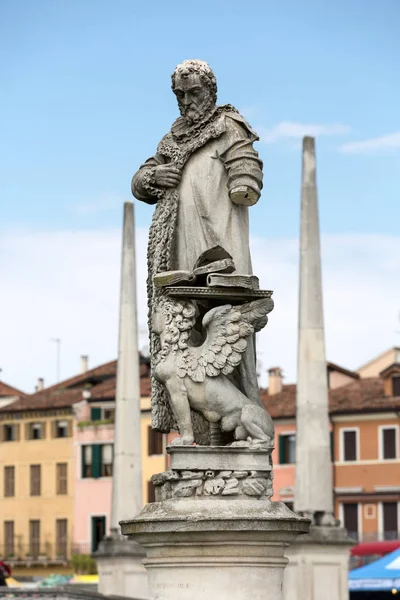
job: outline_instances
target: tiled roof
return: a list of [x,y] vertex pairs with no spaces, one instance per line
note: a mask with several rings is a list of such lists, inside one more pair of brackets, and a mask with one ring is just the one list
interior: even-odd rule
[[21,396],[26,395],[21,391],[1,381],[0,382],[0,397],[15,396]]
[[[367,412],[374,412],[400,410],[400,398],[384,396],[383,382],[381,378],[366,378],[364,379],[358,379],[346,385],[333,389],[329,390],[329,411],[331,415],[345,414]],[[265,407],[273,418],[292,418],[295,416],[296,404],[296,384],[283,385],[282,392],[273,395],[269,395],[267,390],[261,390],[261,398]]]
[[[24,396],[10,405],[0,408],[0,412],[11,412],[18,411],[39,410],[69,407],[83,399],[83,391],[90,388],[91,395],[90,400],[98,400],[115,397],[116,381],[116,371],[117,361],[114,361],[104,364],[33,394]],[[146,397],[150,395],[150,385],[148,361],[140,356],[141,392],[141,396]]]

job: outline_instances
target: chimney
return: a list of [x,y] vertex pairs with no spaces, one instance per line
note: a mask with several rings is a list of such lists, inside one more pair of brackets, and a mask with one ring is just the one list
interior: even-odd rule
[[273,367],[268,370],[269,380],[269,386],[268,391],[269,395],[274,395],[279,393],[282,391],[282,387],[283,373],[281,367]]
[[37,385],[35,387],[35,391],[39,391],[43,390],[45,386],[44,385],[44,378],[38,378],[37,383]]
[[81,374],[86,373],[88,370],[88,355],[81,355]]

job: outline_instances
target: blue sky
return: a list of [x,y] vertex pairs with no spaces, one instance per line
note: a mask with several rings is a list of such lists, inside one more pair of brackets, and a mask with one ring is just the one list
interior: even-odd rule
[[[0,108],[3,119],[0,152],[1,225],[51,227],[63,225],[75,229],[120,223],[120,210],[115,198],[129,198],[130,177],[141,162],[150,155],[178,113],[170,87],[170,73],[181,59],[195,57],[206,59],[217,73],[220,103],[230,102],[243,111],[254,126],[263,132],[283,122],[307,125],[342,125],[349,133],[321,136],[318,142],[318,176],[320,187],[321,229],[327,232],[374,232],[397,233],[399,215],[399,154],[389,148],[368,154],[344,154],[337,150],[345,143],[379,137],[400,130],[400,114],[398,110],[400,44],[398,34],[400,6],[397,0],[357,0],[326,3],[310,0],[231,2],[136,2],[130,0],[3,0],[0,7],[0,46],[2,81]],[[275,236],[294,234],[298,231],[300,155],[294,138],[281,138],[275,143],[261,143],[258,147],[265,164],[265,186],[262,201],[254,211],[251,231]],[[149,223],[151,211],[144,205],[137,208],[138,225]]]
[[[303,134],[316,134],[321,229],[323,236],[350,236],[363,241],[361,249],[351,244],[352,252],[365,257],[365,248],[384,240],[397,246],[399,221],[400,114],[398,109],[400,48],[398,29],[400,6],[398,0],[339,0],[330,3],[313,0],[274,2],[266,0],[215,2],[108,0],[3,0],[0,4],[1,135],[0,140],[0,229],[9,258],[2,271],[13,268],[15,278],[24,279],[32,258],[28,255],[18,261],[11,241],[26,231],[26,239],[33,239],[32,254],[46,236],[91,232],[96,236],[121,227],[121,203],[130,197],[130,180],[137,167],[151,154],[178,114],[169,76],[178,62],[186,58],[207,59],[217,75],[220,103],[233,103],[262,135],[257,147],[264,162],[264,190],[259,204],[251,210],[251,234],[259,240],[295,240],[299,230],[300,142]],[[0,359],[6,380],[17,374],[16,356],[8,352],[10,340],[3,337]],[[390,335],[374,341],[377,352],[394,341],[397,295],[393,292]],[[392,287],[393,265],[374,264],[375,281],[370,284],[378,287],[383,276]],[[144,230],[150,223],[152,208],[137,203],[136,224]],[[48,277],[72,254],[73,241],[50,263]],[[32,282],[28,291],[33,303],[38,301]],[[52,325],[52,337],[57,337],[57,320]],[[16,289],[14,279],[10,289],[10,298]],[[49,359],[45,351],[41,358],[43,364]],[[81,345],[86,353],[89,340]],[[338,339],[334,351],[339,358]],[[265,256],[266,263],[277,257]],[[95,296],[101,302],[102,291]],[[329,313],[327,327],[329,349]]]

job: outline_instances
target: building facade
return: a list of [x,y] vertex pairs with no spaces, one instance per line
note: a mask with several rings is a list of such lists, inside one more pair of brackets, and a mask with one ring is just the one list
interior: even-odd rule
[[[368,370],[362,368],[361,373],[366,373],[368,377],[364,377],[358,372],[349,371],[331,363],[327,363],[327,375],[329,383],[329,405],[331,428],[331,450],[333,465],[334,498],[336,514],[354,539],[363,542],[400,539],[400,449],[399,445],[400,411],[400,363],[387,363],[398,356],[398,349],[394,348],[368,363]],[[295,417],[296,385],[283,385],[280,370],[275,368],[271,372],[269,389],[262,393],[263,402],[275,421],[276,445],[274,452],[274,477],[275,499],[284,501],[292,508],[294,497],[296,428]],[[380,368],[378,376],[368,376]]]
[[[0,556],[4,556],[15,565],[64,564],[73,553],[90,554],[95,551],[100,540],[109,533],[110,523],[113,459],[116,376],[116,360],[90,370],[85,369],[78,375],[51,387],[42,389],[31,395],[11,395],[11,401],[0,405]],[[141,431],[142,447],[143,503],[152,500],[154,492],[150,479],[152,474],[165,470],[165,437],[151,430],[149,363],[140,356],[141,392]]]

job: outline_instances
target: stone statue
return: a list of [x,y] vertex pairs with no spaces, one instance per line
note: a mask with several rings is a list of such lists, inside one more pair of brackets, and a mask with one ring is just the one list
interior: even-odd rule
[[[157,376],[155,370],[161,348],[160,331],[153,323],[153,315],[162,302],[163,293],[155,287],[153,278],[156,274],[174,269],[191,270],[202,253],[216,246],[224,248],[232,257],[237,273],[252,274],[249,243],[248,207],[255,204],[260,196],[262,185],[262,163],[253,147],[258,136],[232,105],[216,106],[217,86],[214,74],[207,62],[199,60],[187,60],[177,66],[172,76],[172,89],[176,96],[181,115],[161,141],[154,156],[146,161],[132,179],[132,193],[139,200],[156,205],[149,234],[148,259],[148,289],[150,348],[152,360],[152,424],[155,429],[166,433],[176,426],[177,416],[170,406],[169,397],[158,365]],[[254,335],[250,335],[232,379],[238,389],[251,404],[261,408],[257,380]],[[205,411],[195,409],[192,416],[196,441],[208,430],[208,416]],[[242,418],[233,429],[238,429],[239,438],[244,437],[244,429],[248,430]],[[187,440],[193,435],[186,430]]]
[[154,374],[157,380],[164,384],[170,395],[171,405],[181,436],[171,443],[178,445],[191,445],[194,441],[194,436],[190,408],[200,412],[209,423],[219,423],[223,432],[234,431],[235,440],[244,441],[250,439],[252,448],[263,446],[269,447],[273,445],[274,430],[271,418],[262,407],[254,404],[227,378],[240,363],[248,344],[247,338],[267,324],[267,313],[273,308],[270,298],[263,298],[239,306],[225,305],[216,307],[208,311],[202,319],[202,325],[206,332],[205,341],[199,346],[190,346],[189,341],[196,319],[196,307],[193,302],[162,300],[153,315],[153,332],[160,336],[161,349],[157,356]]

